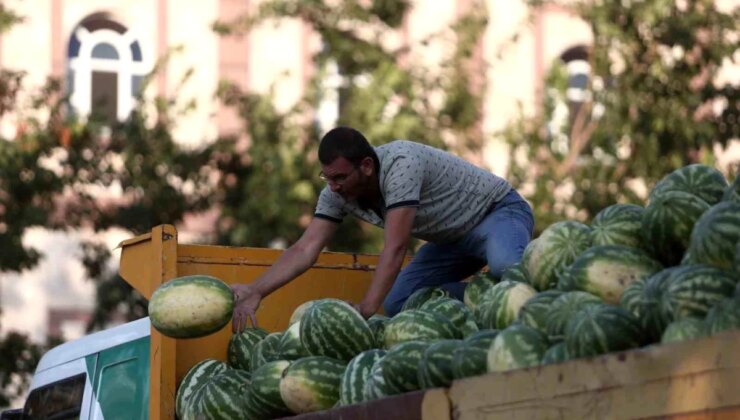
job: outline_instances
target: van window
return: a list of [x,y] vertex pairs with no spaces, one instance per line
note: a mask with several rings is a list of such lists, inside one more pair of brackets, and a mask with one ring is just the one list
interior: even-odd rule
[[29,395],[24,410],[24,418],[30,420],[68,420],[79,419],[84,391],[86,378],[86,374],[83,373],[72,377],[64,379],[33,390]]

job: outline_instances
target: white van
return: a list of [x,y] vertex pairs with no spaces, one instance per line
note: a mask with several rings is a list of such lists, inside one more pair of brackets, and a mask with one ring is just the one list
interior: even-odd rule
[[86,336],[57,346],[44,354],[37,367],[32,380],[28,397],[23,408],[8,410],[0,414],[0,420],[22,419],[26,420],[107,419],[149,419],[150,337],[150,322],[148,317]]

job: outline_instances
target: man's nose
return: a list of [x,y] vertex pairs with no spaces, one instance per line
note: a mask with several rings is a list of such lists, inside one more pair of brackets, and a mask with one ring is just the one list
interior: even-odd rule
[[341,188],[342,187],[338,184],[332,181],[329,181],[329,186],[331,191],[335,193],[337,193]]

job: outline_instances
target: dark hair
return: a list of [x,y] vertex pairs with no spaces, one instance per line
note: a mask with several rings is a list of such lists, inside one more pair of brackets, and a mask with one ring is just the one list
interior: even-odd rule
[[376,172],[379,168],[379,160],[375,151],[361,132],[349,127],[336,127],[324,135],[320,142],[318,153],[319,159],[322,164],[326,165],[330,164],[339,157],[345,158],[355,166],[359,166],[362,160],[367,157],[371,157],[375,164]]

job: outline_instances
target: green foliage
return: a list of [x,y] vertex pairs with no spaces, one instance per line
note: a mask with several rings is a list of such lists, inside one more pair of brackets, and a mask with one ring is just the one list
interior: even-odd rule
[[[590,25],[594,35],[594,43],[590,48],[591,75],[586,98],[580,108],[574,107],[567,122],[559,124],[556,117],[556,106],[566,106],[567,74],[561,64],[554,63],[549,74],[543,112],[536,118],[523,117],[511,124],[504,134],[510,144],[512,160],[511,179],[514,184],[533,191],[528,198],[533,202],[539,231],[554,221],[568,218],[587,219],[614,202],[642,203],[645,197],[637,186],[642,181],[647,189],[671,170],[692,163],[713,164],[713,146],[723,146],[740,134],[738,85],[719,84],[716,77],[723,62],[729,62],[737,49],[735,42],[740,11],[721,12],[711,0],[681,2],[651,0],[641,2],[577,2],[569,6]],[[725,104],[719,113],[712,112],[716,104]],[[532,7],[554,2],[532,1]]]

